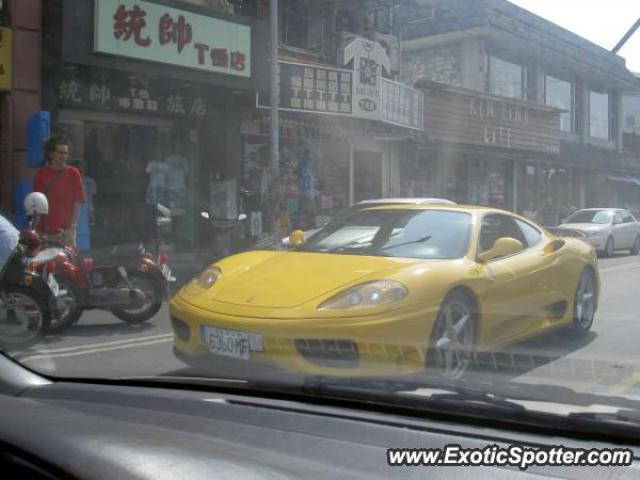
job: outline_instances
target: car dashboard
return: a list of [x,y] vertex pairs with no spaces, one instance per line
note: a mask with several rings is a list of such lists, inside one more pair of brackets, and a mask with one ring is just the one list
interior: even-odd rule
[[398,415],[288,400],[217,392],[195,387],[165,388],[68,381],[50,382],[1,357],[0,369],[3,373],[0,385],[0,469],[4,478],[152,479],[258,478],[262,479],[327,478],[460,478],[467,477],[502,479],[533,478],[638,478],[640,467],[635,449],[636,464],[628,467],[532,467],[525,471],[512,467],[412,467],[387,465],[387,449],[403,447],[418,448],[440,448],[450,443],[472,448],[516,444],[537,446],[558,445],[589,448],[611,446],[603,443],[550,437],[444,421]]

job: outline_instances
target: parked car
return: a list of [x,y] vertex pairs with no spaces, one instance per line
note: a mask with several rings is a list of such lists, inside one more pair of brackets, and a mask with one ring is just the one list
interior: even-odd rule
[[575,211],[559,228],[568,228],[581,231],[585,234],[585,239],[589,242],[602,254],[607,257],[619,250],[628,250],[634,255],[640,254],[640,223],[628,210],[612,208],[590,208]]

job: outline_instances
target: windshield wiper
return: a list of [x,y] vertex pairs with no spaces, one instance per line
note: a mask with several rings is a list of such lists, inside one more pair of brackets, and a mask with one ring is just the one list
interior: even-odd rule
[[379,251],[386,251],[386,250],[402,246],[413,244],[426,242],[432,238],[432,235],[428,235],[415,240],[401,243],[385,247]]

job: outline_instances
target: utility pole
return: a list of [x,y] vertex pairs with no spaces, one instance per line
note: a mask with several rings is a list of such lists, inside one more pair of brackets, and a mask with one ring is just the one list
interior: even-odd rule
[[280,94],[279,77],[278,54],[279,41],[278,26],[278,4],[279,0],[270,0],[271,57],[270,82],[270,114],[271,136],[271,184],[270,193],[272,201],[270,207],[270,224],[273,232],[277,234],[276,227],[276,221],[277,215],[276,208],[279,197],[279,143],[280,139],[279,130],[279,104]]
[[634,24],[627,32],[618,43],[612,50],[612,53],[617,53],[624,45],[640,26],[640,17]]

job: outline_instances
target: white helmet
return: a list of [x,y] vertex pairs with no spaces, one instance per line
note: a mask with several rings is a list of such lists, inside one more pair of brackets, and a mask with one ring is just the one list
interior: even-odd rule
[[43,193],[37,192],[32,192],[27,195],[24,200],[24,206],[26,214],[31,216],[41,214],[39,215],[44,215],[48,214],[49,210],[48,201],[46,197]]

